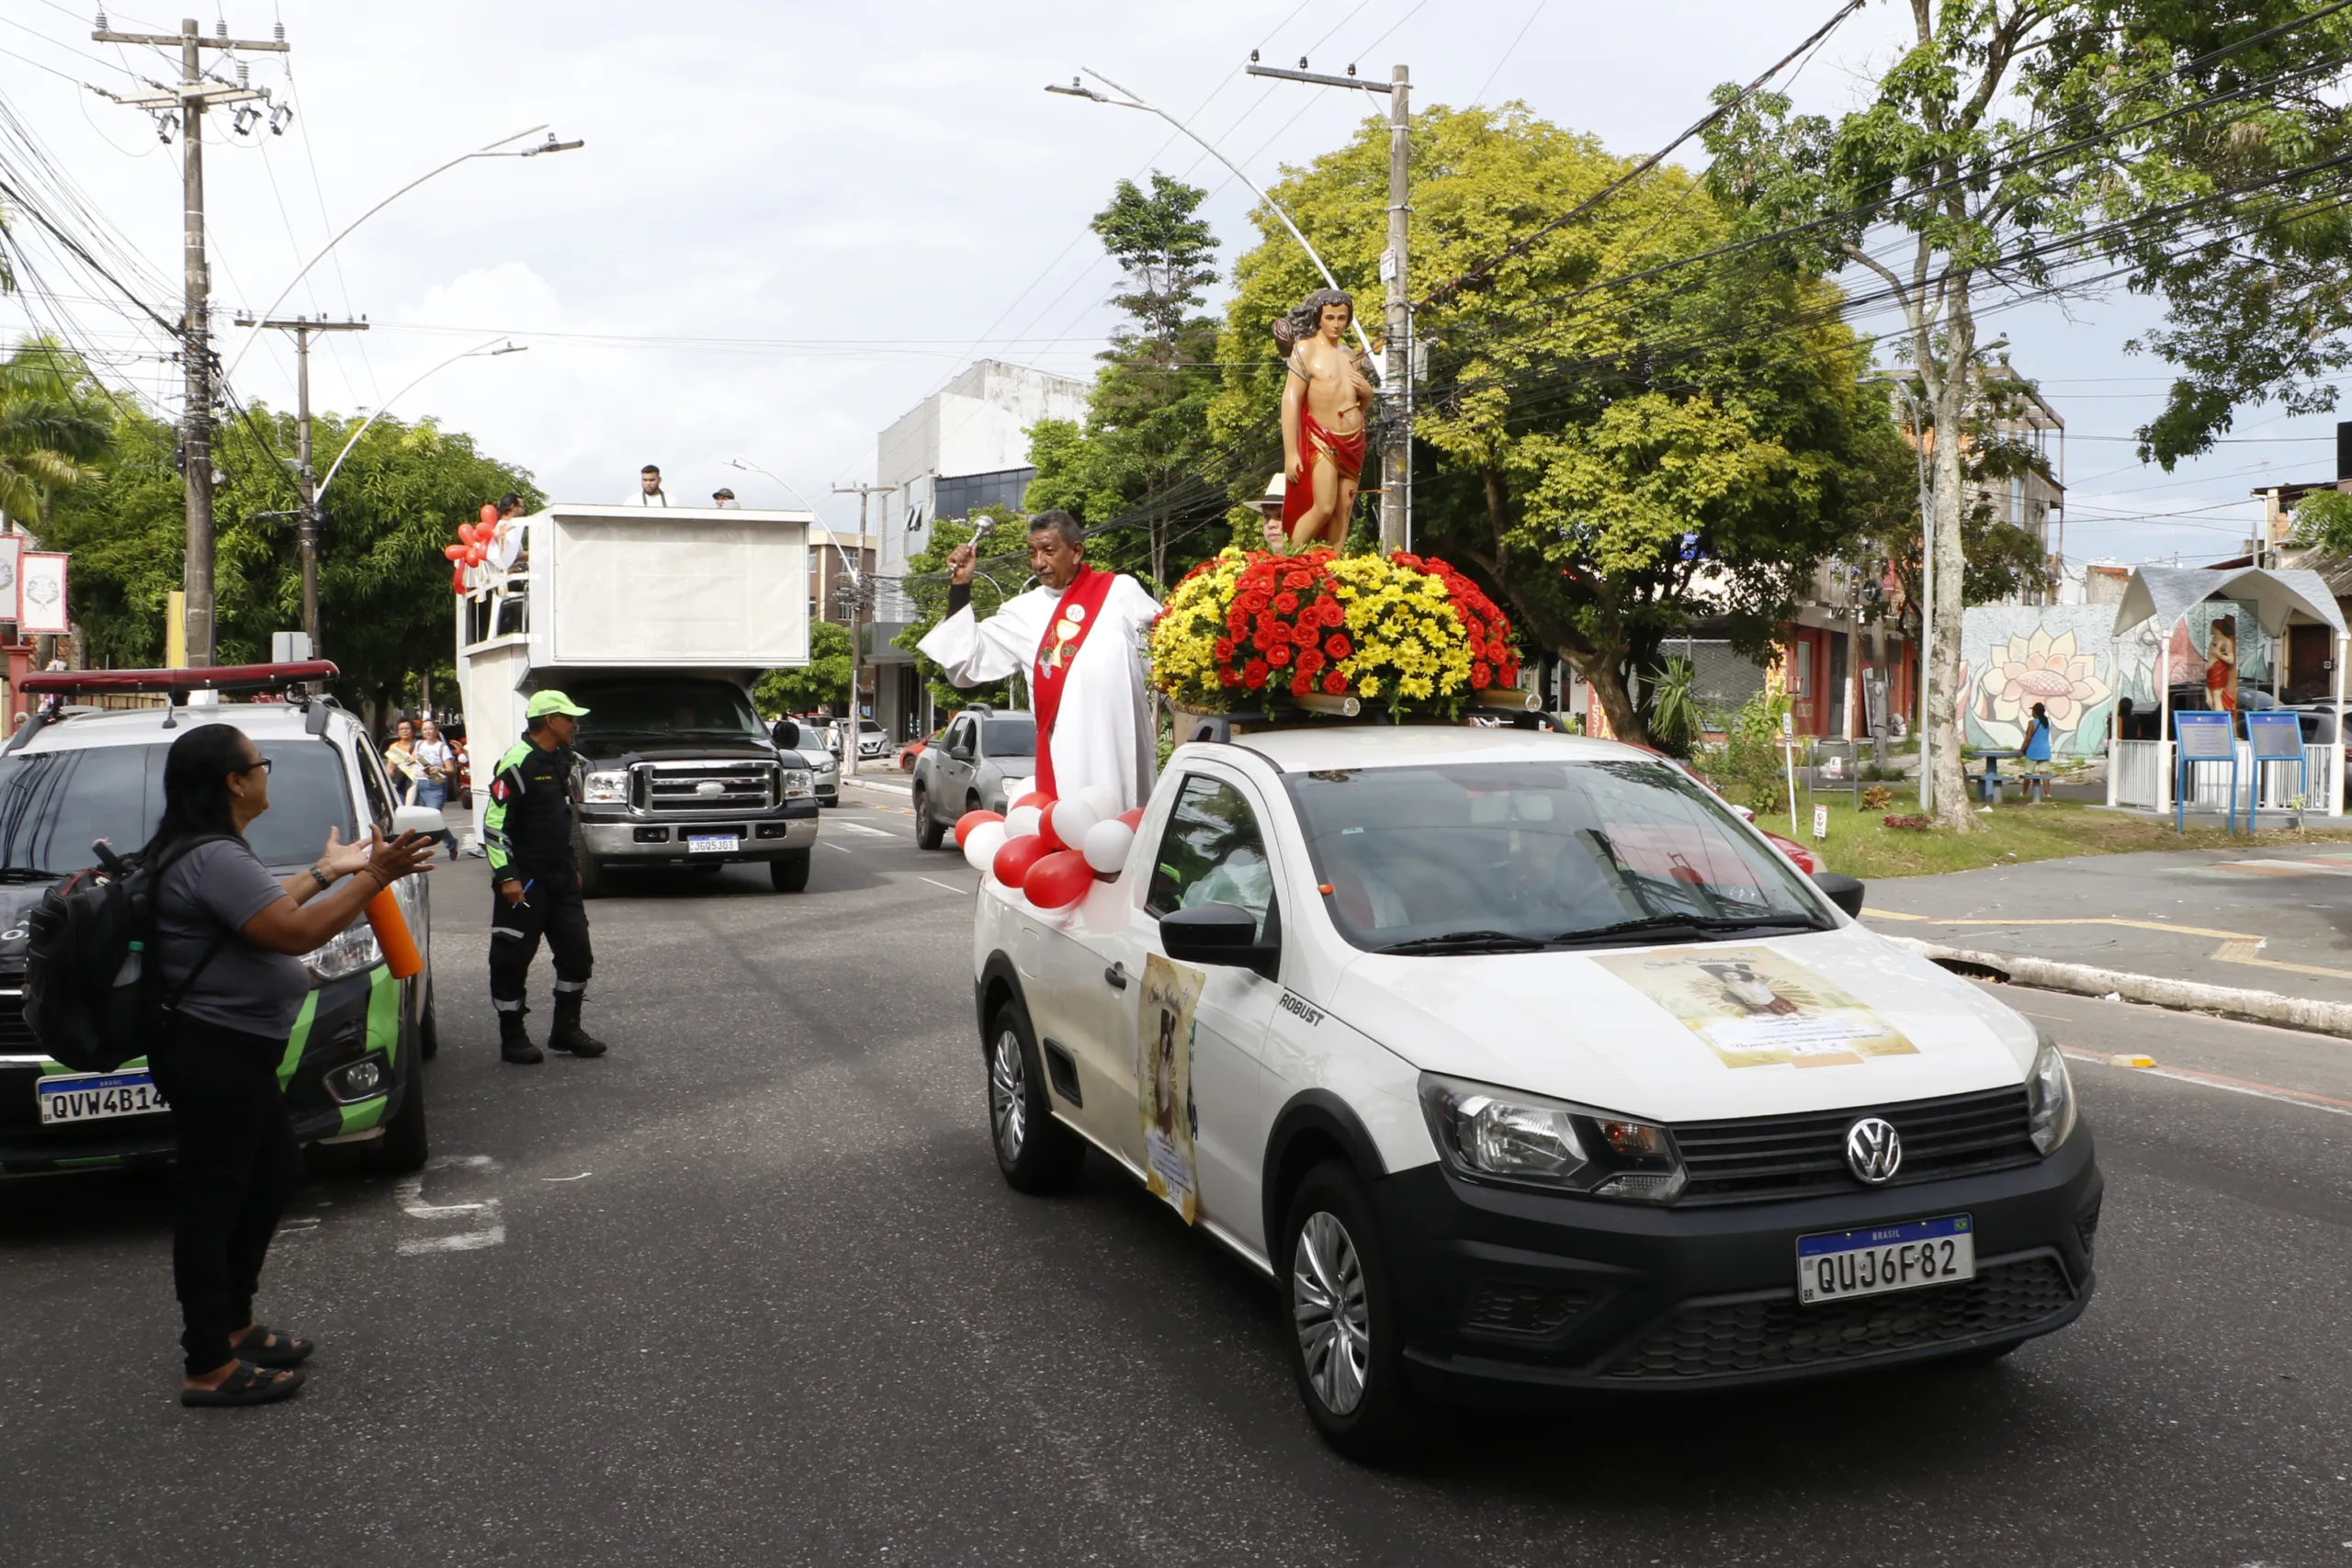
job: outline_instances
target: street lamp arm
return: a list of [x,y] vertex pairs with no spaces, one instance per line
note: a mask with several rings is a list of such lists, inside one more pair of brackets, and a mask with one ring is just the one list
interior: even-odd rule
[[[774,472],[746,459],[738,457],[729,460],[729,466],[746,471],[756,472],[769,478],[787,491],[813,515],[819,509],[786,481]],[[828,528],[829,537],[843,569],[849,575],[854,588],[863,591],[864,578],[858,565],[848,557],[838,542],[837,531]]]
[[[1345,292],[1329,267],[1283,207],[1219,149],[1179,118],[1151,103],[1091,67],[1082,67],[1085,73],[1126,96],[1123,101],[1091,93],[1079,94],[1103,103],[1140,109],[1161,118],[1219,161],[1272,212],[1308,256],[1334,291]],[[1351,325],[1367,359],[1373,363],[1374,378],[1385,378],[1366,334],[1351,310]],[[1048,87],[1048,91],[1067,93],[1067,88]]]
[[510,142],[548,128],[542,123],[460,155],[424,174],[375,204],[341,230],[303,265],[268,306],[254,316],[255,328],[221,376],[224,382],[231,378],[259,337],[259,323],[270,318],[299,284],[340,242],[378,212],[423,184],[464,162],[485,157],[528,157],[543,151],[570,150],[581,146],[582,142],[550,143],[517,151],[498,151]]
[[322,502],[333,479],[367,430],[390,409],[390,405],[426,378],[460,359],[488,354],[494,355],[527,351],[527,345],[513,345],[503,348],[492,348],[493,339],[477,347],[460,352],[427,369],[398,390],[367,418],[350,437],[318,485],[311,502],[314,509]]

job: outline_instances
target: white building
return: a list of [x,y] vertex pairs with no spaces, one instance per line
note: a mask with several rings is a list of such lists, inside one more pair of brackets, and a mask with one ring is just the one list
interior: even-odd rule
[[876,667],[875,715],[892,739],[912,739],[933,724],[910,656],[890,644],[914,617],[913,605],[900,587],[909,558],[928,547],[933,521],[960,518],[986,504],[1019,507],[1035,471],[1029,461],[1030,428],[1044,419],[1083,422],[1090,388],[1088,382],[993,360],[976,362],[877,436],[876,483],[886,491],[874,497],[879,559],[876,600],[864,652]]

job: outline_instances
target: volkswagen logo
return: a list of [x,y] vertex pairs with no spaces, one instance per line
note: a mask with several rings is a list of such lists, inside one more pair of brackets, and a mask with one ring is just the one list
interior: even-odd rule
[[718,796],[726,792],[724,784],[718,780],[707,779],[695,784],[695,792],[699,796]]
[[1881,1117],[1867,1117],[1855,1122],[1848,1131],[1845,1146],[1848,1164],[1857,1179],[1870,1185],[1884,1184],[1897,1173],[1902,1160],[1902,1144],[1897,1129]]

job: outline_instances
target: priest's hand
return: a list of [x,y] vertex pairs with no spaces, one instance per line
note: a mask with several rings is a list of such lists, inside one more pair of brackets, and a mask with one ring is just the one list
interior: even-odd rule
[[977,555],[976,542],[967,541],[954,547],[948,558],[951,582],[959,585],[969,585],[976,571]]

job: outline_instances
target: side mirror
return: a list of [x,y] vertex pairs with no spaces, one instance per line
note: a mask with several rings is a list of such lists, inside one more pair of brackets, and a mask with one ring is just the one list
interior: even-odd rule
[[968,744],[960,743],[946,748],[947,755],[958,761],[968,761],[974,758],[974,749]]
[[1168,957],[1175,962],[1250,968],[1272,978],[1279,958],[1279,940],[1270,927],[1266,942],[1259,940],[1257,918],[1245,908],[1227,903],[1213,903],[1175,910],[1159,919],[1161,942]]
[[1863,913],[1865,884],[1860,880],[1849,875],[1825,871],[1813,873],[1813,879],[1817,886],[1834,905],[1851,918],[1860,919]]
[[772,743],[781,750],[796,750],[800,749],[801,739],[800,727],[788,717],[777,721],[771,730]]
[[437,836],[447,830],[447,822],[438,809],[427,806],[398,806],[393,812],[393,836],[412,831]]

